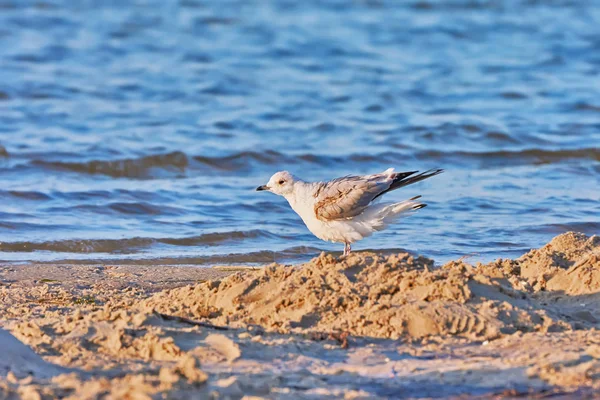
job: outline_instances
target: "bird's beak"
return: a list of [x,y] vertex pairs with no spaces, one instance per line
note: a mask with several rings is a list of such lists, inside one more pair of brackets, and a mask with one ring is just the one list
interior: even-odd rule
[[267,185],[263,185],[258,187],[257,186],[256,191],[268,191],[270,189]]

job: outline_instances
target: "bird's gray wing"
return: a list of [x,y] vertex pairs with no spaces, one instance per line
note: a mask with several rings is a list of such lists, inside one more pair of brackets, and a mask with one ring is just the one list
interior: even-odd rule
[[339,178],[329,182],[321,182],[317,184],[314,194],[316,200],[314,208],[316,217],[320,220],[327,221],[351,218],[362,213],[373,200],[388,192],[426,179],[442,173],[442,169],[429,170],[419,174],[415,171],[411,171],[395,173],[393,167],[381,173],[362,176],[350,176]]
[[389,188],[393,181],[393,172],[388,170],[384,173],[364,176],[348,176],[340,178],[327,182],[320,182],[316,184],[314,196],[316,200],[314,210],[317,219],[324,221],[328,221],[351,218],[362,213],[372,200]]

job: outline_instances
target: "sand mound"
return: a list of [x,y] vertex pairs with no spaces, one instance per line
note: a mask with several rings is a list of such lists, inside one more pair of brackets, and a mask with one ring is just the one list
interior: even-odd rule
[[[244,394],[270,397],[311,398],[320,397],[393,398],[399,393],[439,396],[494,394],[570,393],[581,397],[600,389],[600,291],[599,238],[567,233],[516,260],[500,260],[487,264],[469,265],[460,259],[437,268],[430,259],[403,254],[385,256],[362,252],[341,260],[324,254],[301,266],[273,265],[158,293],[151,285],[133,285],[141,275],[147,280],[153,271],[79,267],[71,280],[14,280],[17,269],[8,266],[10,279],[0,281],[0,326],[0,344],[5,348],[0,365],[0,398],[182,398],[219,396],[240,399]],[[189,276],[189,268],[181,268],[181,275]],[[400,337],[400,341],[371,339]],[[221,330],[219,325],[237,328]],[[172,287],[169,281],[160,289]]]
[[516,261],[520,264],[520,275],[538,290],[561,291],[571,295],[587,294],[600,291],[600,236],[588,237],[584,234],[570,232],[556,237],[552,241],[542,248],[529,252]]
[[67,372],[67,368],[63,368],[51,364],[45,361],[30,348],[22,343],[5,330],[0,329],[0,347],[2,350],[2,357],[0,357],[0,377],[4,377],[10,374],[16,377],[23,377],[32,375],[38,378],[46,378],[58,375]]
[[517,331],[561,330],[573,328],[571,321],[562,317],[555,308],[541,306],[534,292],[547,289],[560,290],[570,293],[591,293],[599,289],[600,268],[599,262],[600,238],[569,233],[558,237],[541,249],[533,251],[516,261],[501,261],[476,267],[460,262],[453,262],[435,269],[431,260],[406,254],[383,256],[371,253],[356,253],[343,260],[324,254],[303,265],[293,266],[271,265],[258,272],[242,272],[220,280],[159,293],[145,302],[144,306],[166,313],[198,319],[209,319],[211,323],[235,326],[259,325],[265,329],[286,333],[346,331],[352,335],[389,338],[419,338],[431,335],[457,335],[472,338],[486,339]]

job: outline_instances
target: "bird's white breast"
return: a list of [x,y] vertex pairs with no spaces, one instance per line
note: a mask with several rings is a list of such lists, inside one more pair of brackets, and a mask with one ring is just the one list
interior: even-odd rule
[[344,243],[345,242],[354,242],[363,238],[365,236],[358,232],[355,226],[356,222],[348,220],[325,221],[319,220],[316,216],[314,208],[316,203],[313,185],[304,183],[290,195],[286,197],[291,207],[301,218],[309,230],[318,238],[327,241]]

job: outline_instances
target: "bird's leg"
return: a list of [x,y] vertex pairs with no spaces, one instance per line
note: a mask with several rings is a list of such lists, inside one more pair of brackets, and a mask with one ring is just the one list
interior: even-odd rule
[[343,255],[345,256],[349,255],[351,251],[351,247],[350,243],[347,243],[346,241]]

